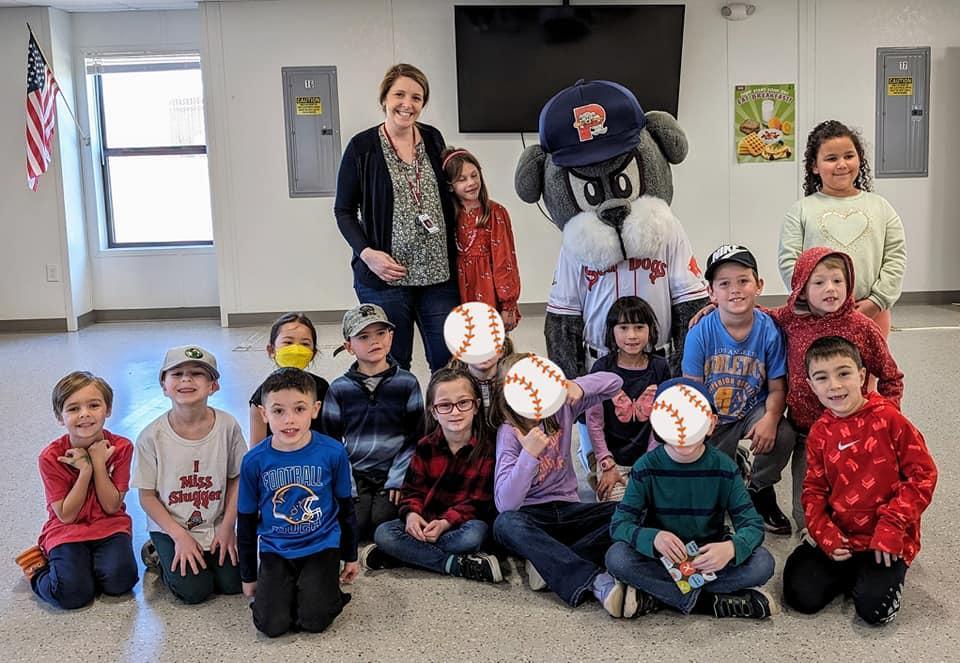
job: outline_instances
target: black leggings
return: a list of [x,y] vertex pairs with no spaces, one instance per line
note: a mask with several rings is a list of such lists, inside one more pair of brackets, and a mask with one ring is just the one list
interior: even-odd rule
[[857,614],[867,623],[873,625],[885,624],[893,619],[899,611],[907,566],[901,558],[889,566],[877,563],[873,551],[854,553],[851,559],[840,562],[834,561],[819,548],[804,542],[787,558],[783,575],[785,602],[793,609],[810,615],[821,610],[840,594],[851,595]]

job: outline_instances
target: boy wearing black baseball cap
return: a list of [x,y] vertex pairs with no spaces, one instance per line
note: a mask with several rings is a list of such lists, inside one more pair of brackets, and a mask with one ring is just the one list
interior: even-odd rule
[[707,443],[735,458],[740,439],[750,439],[750,450],[756,455],[749,487],[750,495],[768,530],[773,533],[788,535],[792,530],[789,520],[778,507],[774,487],[792,451],[795,441],[792,429],[783,417],[786,400],[786,347],[781,332],[769,315],[755,308],[757,296],[761,294],[763,286],[753,254],[745,246],[724,244],[708,256],[705,272],[711,301],[717,308],[692,328],[687,336],[682,365],[683,376],[705,384],[718,411],[719,424]]

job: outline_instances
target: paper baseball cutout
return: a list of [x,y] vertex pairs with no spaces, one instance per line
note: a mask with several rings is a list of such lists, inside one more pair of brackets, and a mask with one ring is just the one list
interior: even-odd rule
[[706,436],[712,421],[712,411],[710,405],[700,392],[686,385],[678,384],[670,387],[658,396],[654,402],[649,420],[655,432],[668,444],[681,447],[701,442]]
[[563,406],[567,396],[567,381],[561,369],[548,359],[531,354],[527,357],[520,360],[508,371],[503,383],[504,397],[511,408],[519,415],[528,419],[538,420],[551,416]]
[[493,307],[481,302],[468,302],[454,308],[446,318],[443,330],[445,343],[454,357],[468,364],[482,363],[501,354],[506,333],[501,316]]

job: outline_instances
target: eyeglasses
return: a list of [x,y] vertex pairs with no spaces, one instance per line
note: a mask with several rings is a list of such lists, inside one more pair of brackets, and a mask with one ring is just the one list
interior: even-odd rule
[[438,403],[433,406],[434,412],[438,414],[449,414],[453,411],[454,407],[461,412],[467,412],[471,410],[476,406],[478,401],[475,399],[466,399],[455,402],[457,403],[448,402]]

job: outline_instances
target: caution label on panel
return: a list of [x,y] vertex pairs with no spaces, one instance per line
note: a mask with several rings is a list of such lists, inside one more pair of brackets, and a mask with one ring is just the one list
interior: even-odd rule
[[887,84],[887,96],[913,96],[913,77],[907,76],[905,77],[888,77]]
[[296,97],[296,115],[322,115],[322,108],[321,97],[310,96],[308,97]]

